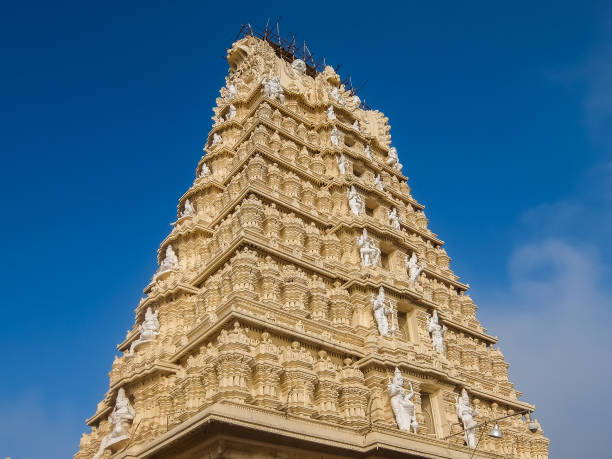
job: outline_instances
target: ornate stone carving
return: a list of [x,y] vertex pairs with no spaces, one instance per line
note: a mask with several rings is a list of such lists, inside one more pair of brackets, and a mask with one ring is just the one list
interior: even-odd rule
[[333,88],[333,89],[330,94],[333,99],[340,105],[345,105],[345,99],[340,95],[339,90],[338,88]]
[[[378,329],[380,335],[384,336],[388,336],[388,335],[396,332],[395,326],[396,320],[395,318],[397,313],[390,301],[387,301],[383,286],[381,286],[377,297],[371,294],[371,304],[374,316]],[[391,326],[389,325],[391,321]]]
[[343,154],[339,154],[341,155],[337,158],[337,161],[338,167],[340,174],[345,175],[347,172],[347,168],[348,162],[346,158]]
[[151,307],[148,307],[145,313],[145,317],[142,324],[140,324],[138,328],[139,332],[139,338],[131,343],[129,351],[127,355],[132,356],[136,347],[141,344],[147,342],[153,341],[159,333],[159,322],[157,317],[158,311],[152,312]]
[[272,99],[276,99],[283,103],[285,102],[285,98],[282,86],[278,77],[274,76],[275,77],[265,77],[262,81],[264,95]]
[[398,230],[402,229],[401,228],[400,220],[398,215],[397,210],[394,206],[393,208],[387,211],[388,220],[390,225],[394,228]]
[[178,259],[171,245],[168,245],[165,253],[165,257],[160,265],[158,270],[157,275],[170,271],[179,269],[179,264]]
[[444,334],[447,330],[446,326],[439,324],[437,309],[433,311],[433,316],[427,316],[427,327],[428,331],[431,335],[432,343],[433,347],[436,351],[440,353],[444,353],[444,342],[443,338]]
[[463,425],[465,442],[469,448],[476,448],[477,444],[475,435],[477,423],[474,419],[479,413],[478,409],[473,410],[470,405],[470,400],[466,390],[464,387],[460,396],[455,395],[456,406],[456,412]]
[[123,388],[119,388],[114,408],[108,420],[112,427],[111,432],[102,439],[100,446],[97,452],[92,459],[100,459],[105,449],[120,442],[129,438],[130,425],[134,418],[135,412],[130,403]]
[[189,217],[194,215],[195,214],[195,210],[190,200],[188,199],[187,198],[184,205],[184,209],[180,216],[183,217]]
[[335,127],[334,127],[331,132],[330,136],[330,140],[333,146],[338,146],[340,145],[340,134],[337,128]]
[[336,119],[336,115],[335,114],[333,105],[330,105],[327,110],[327,119],[331,121]]
[[364,213],[365,208],[365,204],[363,199],[357,192],[353,185],[347,191],[347,195],[348,199],[349,207],[351,211],[354,215],[358,216]]
[[411,282],[416,282],[424,267],[418,263],[418,258],[414,251],[411,257],[406,256],[405,261],[406,267],[408,272],[409,278]]
[[386,164],[390,166],[399,171],[401,171],[403,166],[399,163],[399,160],[396,148],[395,147],[391,147],[388,153],[388,157],[386,161]]
[[352,126],[353,129],[358,132],[361,132],[359,122],[358,120],[355,120]]
[[381,253],[380,249],[376,246],[373,240],[369,238],[368,234],[367,229],[364,228],[362,234],[357,239],[357,244],[360,250],[361,262],[364,267],[369,267],[376,266],[380,261],[380,257]]
[[407,394],[403,386],[403,377],[401,371],[396,367],[393,381],[388,383],[387,388],[396,422],[400,430],[406,431],[410,431],[411,428],[416,435],[418,432],[418,424],[415,413],[415,406],[411,399],[415,396],[411,383],[409,383],[411,393]]
[[216,133],[213,134],[213,139],[211,145],[213,147],[222,144],[223,140],[220,134]]
[[300,59],[295,59],[291,64],[291,66],[295,72],[301,75],[305,73],[306,71],[306,65],[304,61]]
[[233,106],[235,105],[230,104],[226,120],[229,120],[227,121],[234,119],[236,116],[236,108]]
[[369,145],[365,145],[364,148],[363,152],[366,157],[371,161],[373,160],[373,158],[370,145],[368,144]]
[[211,171],[209,167],[208,167],[206,163],[203,163],[200,170],[198,177],[199,178],[203,178],[207,176],[211,175]]
[[384,184],[379,173],[374,176],[373,182],[374,186],[380,190],[383,191],[384,189]]
[[238,93],[238,91],[235,85],[234,84],[230,84],[227,90],[227,99],[230,100],[234,98]]

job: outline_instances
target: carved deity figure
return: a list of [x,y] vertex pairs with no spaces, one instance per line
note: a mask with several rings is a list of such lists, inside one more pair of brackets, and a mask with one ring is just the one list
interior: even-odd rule
[[159,268],[158,273],[160,273],[172,270],[177,270],[179,267],[178,259],[171,245],[169,245],[166,249],[165,257],[161,264]]
[[408,271],[410,281],[416,282],[424,267],[418,264],[418,258],[414,251],[412,255],[409,259],[407,255],[405,259],[405,264]]
[[384,191],[384,184],[379,173],[374,178],[373,183],[376,187],[382,191],[383,189]]
[[207,165],[206,163],[203,163],[199,173],[198,178],[202,178],[207,176],[211,174],[211,170],[210,169]]
[[222,137],[218,133],[214,133],[213,136],[213,138],[211,146],[215,146],[222,143],[223,141]]
[[387,389],[391,402],[391,406],[398,426],[400,430],[409,432],[411,428],[415,434],[417,434],[419,425],[416,419],[415,406],[411,400],[414,396],[414,391],[411,383],[409,383],[410,389],[410,393],[406,395],[406,391],[403,386],[404,381],[400,370],[396,367],[393,381],[388,383]]
[[364,267],[375,266],[379,263],[380,259],[381,251],[369,237],[366,229],[364,227],[362,235],[357,238],[357,244],[360,249],[361,262]]
[[231,84],[228,88],[227,94],[227,98],[228,100],[231,99],[237,95],[238,91],[235,85],[233,84]]
[[348,162],[346,158],[342,153],[337,159],[338,166],[339,172],[344,176],[347,172],[347,168]]
[[371,149],[370,145],[365,145],[364,148],[363,152],[366,157],[370,160],[373,160],[372,153],[371,154]]
[[339,90],[338,88],[334,88],[331,92],[331,94],[332,98],[339,104],[344,106],[345,102],[344,98],[340,95]]
[[352,185],[347,192],[349,206],[353,214],[357,216],[362,214],[365,209],[365,205],[362,197],[358,193]]
[[195,214],[195,210],[190,200],[188,198],[185,202],[183,212],[181,213],[181,217],[186,217],[191,216]]
[[296,59],[292,62],[291,66],[295,72],[301,75],[303,75],[306,71],[306,65],[304,61],[300,59]]
[[387,212],[389,223],[392,227],[400,231],[401,227],[401,226],[397,210],[394,206],[393,208],[387,211]]
[[139,338],[131,343],[129,351],[126,355],[131,357],[134,353],[134,349],[140,344],[146,342],[153,341],[159,333],[159,322],[157,317],[158,311],[152,312],[152,308],[148,307],[145,313],[145,317],[142,323],[138,326],[139,334]]
[[264,95],[272,99],[278,99],[281,103],[285,103],[285,98],[282,87],[280,81],[278,77],[274,76],[275,77],[267,77],[262,80],[263,88]]
[[396,170],[401,171],[403,166],[399,163],[399,160],[396,148],[394,147],[391,147],[388,153],[388,158],[386,162],[386,164],[396,169]]
[[336,118],[333,105],[330,105],[327,110],[327,116],[328,120],[335,120]]
[[331,132],[330,137],[331,143],[335,146],[339,146],[340,142],[340,135],[338,129],[335,127],[334,127]]
[[428,331],[431,335],[433,348],[438,352],[443,353],[444,351],[444,345],[443,336],[447,329],[445,325],[440,325],[437,310],[434,310],[432,316],[427,316],[427,327]]
[[130,403],[124,389],[120,388],[117,395],[115,406],[108,419],[109,422],[112,426],[112,431],[102,439],[99,449],[92,459],[97,459],[101,458],[105,449],[112,445],[128,438],[130,425],[135,416],[135,412]]
[[[383,286],[381,286],[379,290],[378,296],[371,295],[371,304],[374,317],[376,321],[379,333],[383,336],[387,336],[396,331],[395,323],[396,321],[394,316],[396,312],[391,303],[387,301]],[[391,319],[391,328],[389,325],[389,320],[387,315],[390,315]]]
[[228,113],[227,118],[227,120],[231,120],[235,118],[236,114],[236,109],[234,105],[232,104],[230,104]]
[[355,120],[352,126],[352,128],[358,132],[361,132],[360,129],[359,121],[357,120]]
[[469,448],[476,448],[477,444],[475,436],[477,423],[474,419],[479,413],[478,409],[473,410],[470,405],[470,400],[467,392],[464,387],[461,396],[455,396],[456,400],[456,412],[463,425],[465,442]]

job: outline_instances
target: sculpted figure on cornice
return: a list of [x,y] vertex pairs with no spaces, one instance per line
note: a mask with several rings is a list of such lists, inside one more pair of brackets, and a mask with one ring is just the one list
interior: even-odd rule
[[391,402],[392,409],[399,429],[410,432],[411,427],[415,435],[418,431],[418,423],[416,419],[415,406],[411,400],[414,396],[414,391],[411,383],[409,383],[411,393],[407,394],[403,386],[404,382],[401,371],[396,367],[393,381],[388,383],[387,389]]
[[412,282],[416,282],[424,267],[418,263],[418,257],[414,251],[411,257],[406,256],[405,261],[406,267],[408,271],[409,278]]
[[220,134],[216,133],[214,133],[213,136],[213,141],[212,139],[211,147],[214,147],[222,143],[223,141],[223,140]]
[[183,217],[187,217],[192,216],[195,214],[195,210],[190,200],[186,199],[184,206],[184,209],[180,216]]
[[387,212],[389,223],[392,227],[398,230],[402,229],[401,228],[400,220],[398,214],[397,210],[394,206],[393,208],[387,211]]
[[371,151],[371,147],[368,143],[368,145],[365,145],[364,148],[363,152],[366,157],[370,160],[374,160],[373,159]]
[[340,90],[336,87],[335,87],[331,90],[330,94],[333,99],[340,105],[345,105],[345,101],[344,97],[340,95]]
[[207,165],[206,163],[203,163],[201,167],[200,172],[198,176],[198,178],[203,178],[211,174],[211,170],[210,169]]
[[229,120],[227,121],[234,119],[236,115],[236,109],[234,105],[232,104],[230,104],[228,114],[226,120]]
[[227,55],[228,62],[230,63],[230,74],[233,81],[237,82],[241,81],[249,85],[260,81],[263,77],[268,75],[275,71],[277,62],[276,55],[270,45],[264,41],[249,36],[238,41],[233,44]]
[[352,128],[358,132],[361,132],[360,127],[359,121],[357,120],[355,120],[352,126]]
[[301,75],[305,74],[306,70],[306,65],[304,61],[300,59],[296,59],[292,62],[291,66],[294,71],[298,74]]
[[152,307],[148,307],[145,313],[145,317],[142,323],[138,326],[139,334],[139,338],[131,343],[129,351],[127,355],[132,356],[136,347],[141,343],[153,341],[159,333],[159,322],[157,317],[158,311],[153,312],[151,308]]
[[373,181],[374,186],[378,188],[379,190],[383,191],[384,189],[384,184],[380,175],[381,174],[376,174]]
[[160,274],[168,271],[175,270],[179,270],[179,264],[178,259],[171,245],[168,245],[165,253],[165,257],[159,267],[157,274]]
[[276,99],[283,103],[285,102],[285,98],[282,86],[278,77],[274,76],[272,77],[266,77],[262,79],[263,91],[264,95],[272,99]]
[[102,439],[100,446],[97,452],[93,457],[93,459],[98,459],[102,457],[104,450],[110,446],[128,438],[129,438],[129,431],[131,423],[134,419],[135,413],[123,388],[119,388],[114,408],[108,419],[109,422],[112,426],[112,431]]
[[456,405],[456,412],[463,425],[465,442],[469,448],[476,448],[477,444],[475,435],[477,422],[473,419],[480,413],[478,409],[473,410],[470,405],[470,400],[466,390],[464,387],[460,396],[455,395]]
[[340,142],[340,134],[337,128],[335,127],[334,127],[331,132],[330,136],[330,140],[333,146],[339,146]]
[[373,240],[369,238],[367,230],[364,227],[362,235],[357,238],[357,244],[360,250],[361,262],[364,267],[376,266],[380,261],[381,250],[375,245]]
[[443,337],[447,329],[445,325],[440,325],[437,310],[434,310],[432,316],[427,315],[427,327],[428,331],[431,335],[433,348],[440,353],[444,353],[444,341]]
[[327,119],[331,121],[336,119],[336,115],[335,114],[333,105],[330,105],[327,110]]
[[338,167],[340,174],[345,175],[346,175],[348,162],[345,156],[341,153],[339,157],[337,159]]
[[[394,315],[396,312],[391,302],[387,300],[383,287],[381,286],[379,290],[378,296],[371,295],[371,305],[380,335],[387,336],[395,332],[395,324]],[[389,316],[391,320],[391,328],[389,325]]]
[[347,191],[347,195],[348,199],[349,207],[353,214],[357,216],[362,214],[365,209],[365,204],[363,198],[359,195],[354,186],[351,186]]
[[386,164],[401,172],[403,166],[399,163],[399,160],[396,148],[395,147],[391,147],[388,153],[388,157],[386,161]]

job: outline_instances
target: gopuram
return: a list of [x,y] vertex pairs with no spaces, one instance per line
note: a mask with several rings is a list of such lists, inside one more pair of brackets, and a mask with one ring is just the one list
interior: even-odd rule
[[[391,141],[389,121],[381,112],[369,109],[331,67],[317,64],[305,50],[302,55],[273,34],[257,34],[248,26],[227,53],[230,70],[214,111],[214,122],[195,172],[195,182],[178,201],[177,219],[158,251],[159,266],[135,311],[135,319],[112,365],[108,390],[87,422],[92,431],[83,435],[75,459],[144,458],[472,458],[548,458],[548,441],[530,415],[536,407],[523,401],[508,378],[508,366],[495,341],[476,318],[476,306],[453,271],[442,241],[429,228],[423,205],[412,197],[398,153]],[[497,438],[488,433],[495,426]]]

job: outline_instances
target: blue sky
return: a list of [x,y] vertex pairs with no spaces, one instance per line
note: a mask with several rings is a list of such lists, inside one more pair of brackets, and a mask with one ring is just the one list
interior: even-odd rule
[[212,108],[228,67],[224,57],[242,22],[261,24],[281,16],[281,33],[293,32],[308,42],[310,49],[359,84],[368,81],[359,95],[390,118],[392,137],[415,197],[426,205],[431,228],[445,241],[455,272],[471,285],[482,323],[496,336],[511,366],[511,379],[537,407],[537,416],[551,440],[552,458],[605,457],[609,447],[601,440],[611,430],[609,382],[612,375],[610,336],[612,192],[612,12],[605,2],[315,2],[302,6],[288,2],[124,2],[33,2],[6,3],[0,16],[1,71],[0,76],[0,201],[3,211],[2,237],[0,346],[5,350],[0,388],[0,457],[62,459],[75,453],[85,422],[106,390],[115,348],[133,322],[133,310],[156,267],[156,251],[175,217],[178,197],[190,186],[211,121]]

